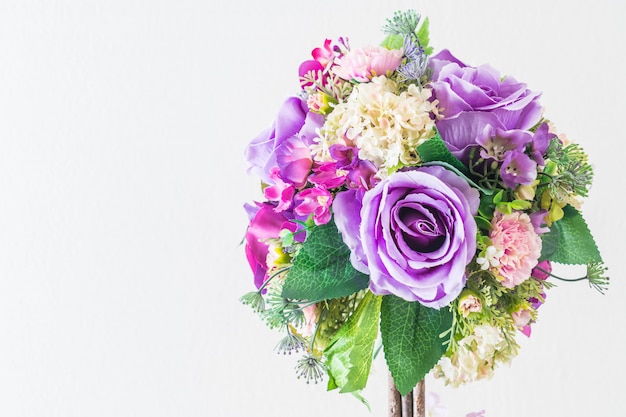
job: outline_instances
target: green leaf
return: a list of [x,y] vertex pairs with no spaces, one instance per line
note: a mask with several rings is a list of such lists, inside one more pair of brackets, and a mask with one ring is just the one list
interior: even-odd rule
[[479,216],[474,216],[477,226],[480,229],[487,231],[491,230],[492,228],[491,222],[487,219],[483,217]]
[[555,227],[550,228],[550,232],[540,235],[542,240],[542,248],[541,255],[539,261],[550,259],[558,249],[559,241],[559,230]]
[[328,389],[340,388],[340,393],[357,392],[365,388],[369,375],[373,356],[374,346],[378,333],[378,327],[382,297],[374,295],[368,291],[353,314],[339,330],[326,348],[324,354],[327,359],[325,363],[328,368],[329,380]]
[[427,140],[416,148],[422,162],[443,162],[450,165],[462,173],[466,176],[470,174],[464,164],[451,153],[441,138],[439,134],[434,137]]
[[423,21],[416,33],[416,35],[419,41],[420,45],[424,50],[425,55],[432,55],[433,49],[429,44],[430,40],[429,33],[429,20],[427,16]]
[[284,284],[282,292],[283,297],[296,300],[319,300],[343,297],[354,293],[367,287],[369,280],[368,276],[354,269],[350,262],[350,250],[344,243],[335,224],[332,221],[324,225],[311,228],[304,243],[294,259]]
[[405,395],[413,389],[417,384],[432,368],[446,351],[444,340],[439,336],[451,328],[453,316],[449,308],[445,307],[438,310],[426,307],[417,302],[409,302],[392,295],[383,296],[381,311],[381,334],[384,347],[385,358],[397,388],[401,394]]
[[509,203],[512,209],[517,210],[522,210],[520,211],[526,210],[532,207],[532,203],[529,201],[516,199]]
[[563,207],[564,217],[553,223],[551,232],[556,234],[557,246],[556,250],[550,258],[550,260],[561,264],[580,265],[596,262],[603,263],[600,253],[593,237],[585,221],[579,211],[569,205]]
[[398,50],[403,48],[404,44],[404,39],[402,35],[396,34],[390,34],[385,38],[381,44],[381,46],[382,46],[390,50]]

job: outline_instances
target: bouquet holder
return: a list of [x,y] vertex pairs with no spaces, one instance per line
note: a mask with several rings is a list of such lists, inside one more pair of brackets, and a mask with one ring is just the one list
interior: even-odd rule
[[425,382],[423,378],[413,390],[403,397],[396,387],[390,373],[388,379],[389,391],[389,417],[425,417]]

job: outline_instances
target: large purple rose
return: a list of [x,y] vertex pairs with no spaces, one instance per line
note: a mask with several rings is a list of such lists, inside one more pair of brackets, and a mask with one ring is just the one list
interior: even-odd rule
[[443,50],[430,58],[429,63],[433,71],[433,75],[431,85],[443,111],[445,118],[453,117],[468,111],[483,111],[493,113],[507,130],[512,129],[529,129],[540,121],[542,110],[539,100],[540,93],[530,91],[524,83],[520,83],[510,76],[503,77],[494,69],[488,65],[476,67],[467,66],[456,58],[447,50]]
[[280,166],[276,155],[290,154],[294,143],[298,142],[308,146],[317,135],[315,130],[323,125],[323,116],[309,111],[306,101],[301,98],[293,96],[287,99],[280,108],[275,120],[271,126],[252,140],[245,150],[245,157],[249,164],[248,172],[256,175],[267,183],[271,183],[270,173],[272,168],[278,165],[285,180],[289,180],[289,172],[285,166]]
[[335,221],[344,241],[354,254],[351,259],[356,269],[370,273],[370,290],[376,294],[393,294],[409,301],[417,301],[428,307],[439,308],[446,306],[458,296],[465,284],[465,268],[475,254],[477,228],[473,216],[477,212],[480,194],[457,175],[441,167],[433,166],[395,173],[364,194],[361,202],[355,191],[348,191],[344,199],[338,194],[333,205]]

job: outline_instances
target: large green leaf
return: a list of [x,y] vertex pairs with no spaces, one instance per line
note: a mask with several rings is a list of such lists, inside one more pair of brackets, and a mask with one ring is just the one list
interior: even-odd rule
[[382,296],[376,296],[368,291],[353,314],[339,330],[325,350],[326,362],[330,379],[328,389],[340,388],[340,393],[357,392],[365,388],[369,376],[375,343],[378,333],[378,329]]
[[369,277],[355,269],[350,262],[350,250],[344,243],[335,224],[332,220],[327,224],[311,228],[308,232],[307,237],[300,250],[294,259],[293,264],[288,273],[282,291],[282,297],[298,300],[319,300],[343,297],[354,293],[368,286]]
[[557,248],[550,248],[550,251],[554,250],[549,259],[557,263],[573,265],[585,265],[591,262],[602,262],[602,258],[595,241],[587,225],[580,212],[571,206],[568,205],[563,208],[564,214],[563,218],[553,223],[550,234],[557,235],[548,237],[552,246],[556,238]]
[[413,389],[417,384],[432,368],[446,351],[446,347],[440,335],[449,330],[452,325],[452,312],[446,307],[439,310],[426,307],[417,302],[408,302],[391,294],[383,297],[381,309],[381,333],[385,358],[397,388],[401,394],[405,395]]

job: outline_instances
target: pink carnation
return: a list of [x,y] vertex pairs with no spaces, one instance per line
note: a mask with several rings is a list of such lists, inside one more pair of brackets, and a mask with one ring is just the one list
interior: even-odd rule
[[380,46],[371,47],[352,50],[342,57],[335,59],[335,65],[332,70],[336,75],[345,80],[354,80],[360,82],[366,82],[370,80],[375,76],[383,75],[387,75],[396,69],[400,64],[402,60],[403,50],[390,50]]
[[508,214],[496,213],[492,221],[492,228],[490,235],[493,246],[502,253],[498,259],[500,265],[495,267],[495,271],[503,278],[503,287],[512,288],[530,277],[533,269],[537,265],[542,246],[541,239],[536,232],[529,216],[522,212],[515,212]]

